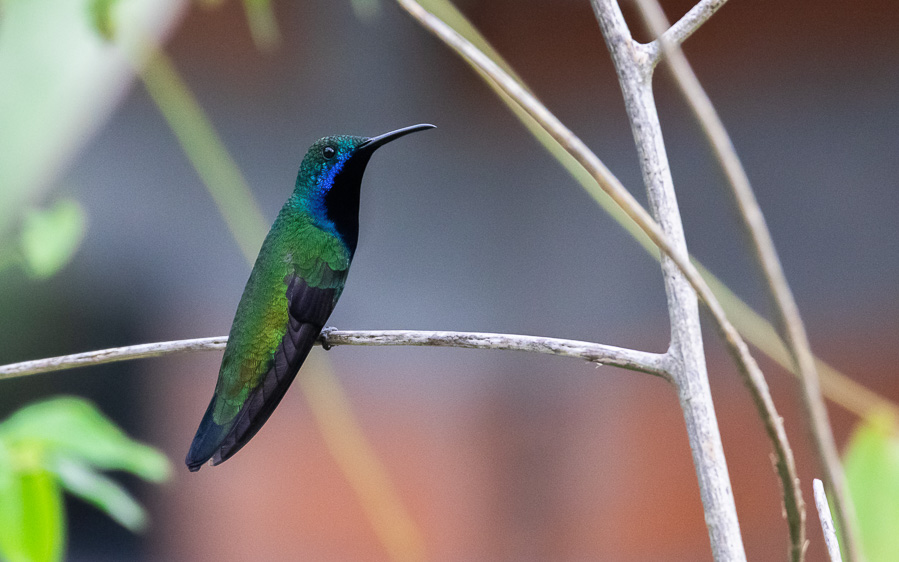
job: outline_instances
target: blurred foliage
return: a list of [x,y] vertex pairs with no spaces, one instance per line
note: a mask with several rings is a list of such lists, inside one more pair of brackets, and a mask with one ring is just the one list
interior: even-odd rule
[[899,559],[899,426],[893,416],[872,417],[857,427],[849,442],[844,459],[845,468],[851,497],[854,503],[859,524],[863,552],[868,562],[891,562]]
[[44,210],[29,210],[24,217],[20,238],[20,245],[25,268],[33,277],[44,278],[52,276],[72,258],[83,237],[86,225],[85,214],[79,202],[69,199],[59,199],[52,208]]
[[88,7],[89,14],[94,28],[104,40],[112,40],[115,34],[115,29],[113,13],[113,8],[120,0],[90,0]]
[[[73,201],[49,203],[50,211],[38,212],[30,210],[53,200],[48,192],[61,168],[112,112],[128,84],[132,71],[121,52],[105,42],[115,31],[129,41],[154,34],[177,16],[180,0],[129,0],[120,4],[117,0],[0,0],[0,166],[0,269],[21,263],[30,274],[40,277],[51,275],[71,258],[83,236],[85,212]],[[51,243],[53,248],[41,249],[35,243]]]
[[61,560],[63,553],[66,526],[62,490],[67,491],[98,507],[116,521],[132,531],[140,531],[146,526],[147,518],[143,508],[118,484],[98,471],[119,470],[129,472],[149,481],[161,482],[169,478],[171,470],[168,460],[156,449],[132,440],[90,403],[76,397],[58,397],[23,407],[0,425],[0,555],[9,562]]

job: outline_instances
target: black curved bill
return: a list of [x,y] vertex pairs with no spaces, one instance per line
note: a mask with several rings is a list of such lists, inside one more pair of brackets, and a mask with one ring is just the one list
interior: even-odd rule
[[365,149],[370,153],[381,146],[408,134],[435,128],[433,124],[419,124],[403,128],[374,137],[369,139],[358,148]]

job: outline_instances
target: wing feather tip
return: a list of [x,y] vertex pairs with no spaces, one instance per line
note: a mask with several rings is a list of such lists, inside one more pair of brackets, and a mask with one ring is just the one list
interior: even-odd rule
[[192,446],[185,459],[185,463],[190,471],[191,472],[196,472],[200,470],[205,463],[209,460],[211,455],[205,455],[199,451],[199,447],[195,446],[198,444],[195,439],[194,445]]

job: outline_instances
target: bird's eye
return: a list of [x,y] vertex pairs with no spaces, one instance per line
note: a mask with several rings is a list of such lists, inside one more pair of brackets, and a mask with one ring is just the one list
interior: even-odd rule
[[322,154],[326,159],[330,159],[334,157],[336,153],[336,151],[333,147],[329,146],[325,146],[322,150]]

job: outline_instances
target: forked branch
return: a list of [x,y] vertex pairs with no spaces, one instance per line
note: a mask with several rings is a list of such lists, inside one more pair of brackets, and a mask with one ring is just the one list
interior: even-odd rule
[[728,134],[711,101],[679,46],[668,40],[668,22],[657,0],[637,0],[651,33],[660,38],[654,42],[660,45],[669,69],[711,145],[716,157],[721,165],[733,194],[744,229],[751,241],[756,259],[763,273],[770,299],[774,306],[780,331],[788,350],[799,381],[807,420],[821,467],[828,485],[848,558],[852,562],[859,559],[854,511],[846,489],[845,477],[829,421],[814,357],[798,307],[791,291],[761,209],[756,199],[749,180]]
[[[774,446],[778,472],[784,491],[785,505],[792,528],[801,527],[804,516],[804,509],[792,454],[780,417],[777,413],[763,376],[745,343],[727,318],[711,291],[682,251],[676,249],[657,224],[591,150],[533,96],[478,49],[438,18],[428,12],[413,0],[397,0],[416,19],[475,66],[507,95],[514,100],[571,154],[640,227],[678,268],[709,309],[751,392],[770,439]],[[740,542],[738,530],[735,537],[722,542]],[[794,542],[804,542],[804,537],[793,536]],[[742,552],[742,544],[734,550]]]
[[652,67],[656,66],[662,55],[662,41],[672,45],[680,45],[688,38],[720,8],[725,4],[727,0],[701,0],[679,20],[660,35],[661,41],[657,39],[642,47],[648,56]]

